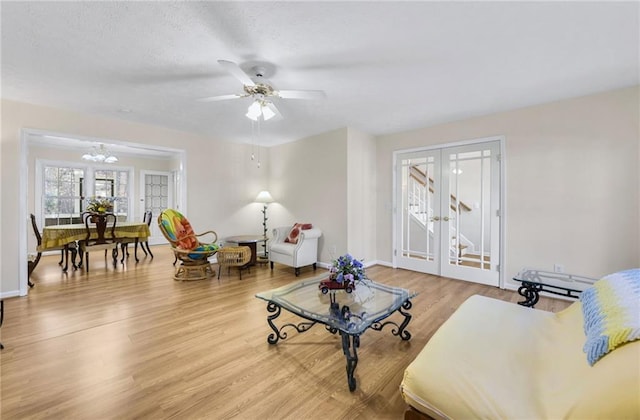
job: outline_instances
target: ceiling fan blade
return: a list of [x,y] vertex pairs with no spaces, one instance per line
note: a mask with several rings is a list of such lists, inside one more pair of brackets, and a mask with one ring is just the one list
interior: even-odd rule
[[277,97],[288,99],[322,99],[326,97],[325,92],[320,90],[281,90],[274,92]]
[[246,97],[249,95],[243,94],[227,94],[229,95],[224,95],[208,97],[198,99],[198,101],[205,102],[210,102],[226,100]]
[[225,70],[235,77],[240,81],[246,86],[255,86],[254,81],[235,63],[230,61],[224,60],[218,60],[218,63],[225,68]]

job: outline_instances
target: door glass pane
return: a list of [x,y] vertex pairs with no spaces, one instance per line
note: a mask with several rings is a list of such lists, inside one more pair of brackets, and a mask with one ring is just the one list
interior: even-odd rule
[[145,177],[145,211],[151,210],[154,215],[158,215],[162,211],[167,208],[168,202],[168,193],[169,195],[168,184],[169,180],[167,175],[151,175],[147,174]]
[[436,257],[434,250],[434,225],[433,221],[434,207],[434,157],[422,157],[401,160],[402,192],[402,241],[401,252],[403,257],[433,261]]
[[455,153],[449,154],[449,224],[450,247],[449,252],[449,264],[467,266],[487,270],[491,268],[491,219],[490,215],[491,197],[491,162],[489,150],[475,152]]
[[[145,196],[144,203],[145,211],[151,211],[153,216],[156,217],[164,210],[168,208],[169,202],[169,175],[145,174],[144,180],[145,184]],[[160,237],[162,236],[159,230],[157,223],[152,223],[150,227],[152,235],[152,237]]]

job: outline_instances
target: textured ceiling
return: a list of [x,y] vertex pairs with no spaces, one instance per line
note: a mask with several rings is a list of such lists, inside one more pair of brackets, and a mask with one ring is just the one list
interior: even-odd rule
[[251,100],[247,98],[220,102],[199,102],[197,98],[242,92],[242,85],[216,62],[220,59],[234,61],[247,70],[257,63],[267,63],[269,81],[278,89],[321,89],[328,95],[322,100],[274,99],[284,118],[262,123],[259,143],[267,146],[295,140],[337,128],[348,126],[376,135],[396,132],[638,84],[639,80],[639,4],[603,2],[87,2],[1,2],[1,97],[189,131],[229,141],[252,142],[252,126],[244,114]]

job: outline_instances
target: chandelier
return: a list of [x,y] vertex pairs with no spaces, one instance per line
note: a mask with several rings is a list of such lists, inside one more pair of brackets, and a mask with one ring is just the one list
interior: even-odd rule
[[104,144],[100,144],[99,146],[94,146],[92,151],[84,154],[82,157],[82,159],[94,162],[113,163],[117,162],[118,158],[114,155],[106,148]]

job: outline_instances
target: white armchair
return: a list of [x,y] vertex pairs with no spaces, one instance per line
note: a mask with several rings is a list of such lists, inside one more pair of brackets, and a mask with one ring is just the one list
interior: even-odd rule
[[270,268],[273,269],[274,262],[294,267],[296,277],[300,272],[300,267],[312,265],[315,271],[318,255],[318,238],[322,235],[322,231],[314,228],[305,230],[301,230],[296,244],[290,243],[285,241],[291,229],[291,225],[286,227],[280,227],[273,229],[273,238],[269,243],[269,254]]

